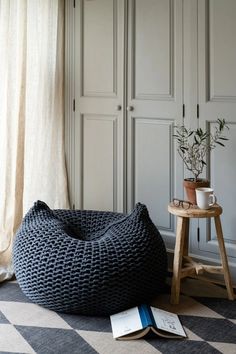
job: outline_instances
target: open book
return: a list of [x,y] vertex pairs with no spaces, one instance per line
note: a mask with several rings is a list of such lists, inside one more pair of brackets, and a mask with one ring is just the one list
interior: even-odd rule
[[144,336],[151,330],[158,335],[162,337],[171,338],[180,338],[187,337],[184,330],[177,315],[154,307],[149,306],[144,304],[110,316],[113,335],[115,339],[125,340],[136,339],[140,338]]

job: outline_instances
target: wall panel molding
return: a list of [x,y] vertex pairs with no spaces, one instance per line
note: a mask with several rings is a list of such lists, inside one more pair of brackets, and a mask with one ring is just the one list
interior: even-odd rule
[[[118,45],[118,5],[117,0],[103,0],[104,4],[107,2],[107,8],[110,6],[112,17],[111,21],[112,43],[110,48],[106,48],[105,43],[101,43],[102,35],[99,42],[95,37],[94,43],[90,40],[86,40],[87,31],[92,31],[91,25],[97,23],[91,20],[86,23],[86,15],[94,16],[98,18],[99,14],[96,10],[100,6],[97,2],[81,0],[81,13],[80,11],[81,34],[81,97],[90,97],[113,98],[117,97],[118,83],[117,85]],[[104,61],[109,57],[105,54],[108,53],[113,56],[109,63],[107,70],[109,70],[109,64],[112,68],[111,69],[112,73],[107,76],[106,71],[105,64],[102,64],[102,59],[104,53]],[[85,45],[89,43],[91,47],[86,49],[91,54],[86,56],[86,51]],[[109,28],[103,28],[102,33],[110,34]],[[93,70],[93,81],[89,83],[88,80],[91,80],[91,67]],[[98,64],[97,68],[93,67],[98,59]],[[94,85],[100,87],[96,89],[93,87]],[[107,83],[108,77],[111,82]],[[95,75],[97,77],[95,83]],[[97,34],[95,30],[94,28],[95,34]]]
[[[160,88],[160,83],[157,82],[159,86],[155,88],[160,92],[146,92],[137,87],[138,85],[137,72],[141,73],[140,70],[137,70],[137,53],[138,47],[137,42],[139,33],[136,31],[139,30],[137,20],[137,12],[138,14],[137,6],[142,4],[144,6],[146,5],[140,0],[133,0],[132,5],[131,30],[132,43],[131,54],[131,96],[133,99],[142,100],[165,101],[172,101],[175,99],[174,86],[174,78],[175,74],[174,70],[175,54],[175,9],[173,0],[162,0],[160,3],[163,9],[164,6],[168,7],[167,13],[169,26],[168,31],[168,49],[164,48],[168,51],[168,68],[165,66],[165,71],[168,71],[169,78],[164,77],[165,83],[165,87]],[[152,48],[155,46],[156,40],[150,40]],[[161,44],[163,35],[161,32],[159,38],[159,44]],[[155,5],[155,1],[151,0],[147,0]],[[141,72],[145,70],[145,67],[141,67]],[[163,50],[159,52],[159,57],[163,51]],[[162,72],[159,68],[159,74]],[[142,13],[141,9],[139,13]],[[163,65],[166,65],[164,61]],[[145,42],[142,43],[145,45]],[[158,54],[157,57],[158,60]]]
[[[131,152],[132,160],[131,164],[132,196],[133,205],[138,202],[148,203],[152,218],[160,230],[170,232],[174,232],[174,226],[173,217],[167,212],[167,205],[172,198],[174,187],[174,176],[175,167],[174,163],[172,138],[174,121],[160,118],[135,117],[132,119],[131,146]],[[163,150],[165,150],[165,159],[163,159]]]
[[230,51],[227,43],[233,43],[236,33],[235,15],[234,14],[236,10],[236,5],[234,0],[230,2],[228,1],[226,7],[224,2],[217,0],[207,0],[205,9],[206,13],[206,46],[208,49],[206,52],[207,73],[206,80],[210,81],[207,83],[208,100],[212,102],[236,102],[235,82],[236,76],[235,72],[236,52],[235,46],[231,46]]
[[118,178],[118,120],[117,116],[107,116],[99,114],[84,114],[82,117],[82,142],[83,147],[82,156],[82,177],[82,208],[87,209],[95,208],[105,210],[118,210],[118,195],[117,197],[118,188],[117,184]]

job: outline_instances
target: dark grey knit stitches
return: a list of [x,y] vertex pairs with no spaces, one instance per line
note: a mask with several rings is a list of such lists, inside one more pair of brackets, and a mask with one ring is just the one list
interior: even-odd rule
[[16,235],[13,250],[14,267],[17,279],[22,290],[33,302],[53,310],[58,311],[91,315],[108,315],[150,300],[164,289],[167,268],[167,258],[165,246],[159,232],[151,220],[145,205],[138,203],[132,213],[127,215],[111,212],[68,210],[52,210],[44,203],[38,200],[26,215]]

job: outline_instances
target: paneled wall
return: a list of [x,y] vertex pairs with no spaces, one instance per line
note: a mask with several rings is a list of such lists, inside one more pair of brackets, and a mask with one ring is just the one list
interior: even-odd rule
[[[167,205],[173,197],[184,198],[182,183],[184,176],[189,176],[176,152],[176,143],[173,138],[174,125],[181,124],[194,128],[200,127],[214,131],[217,118],[225,118],[230,128],[225,149],[216,148],[208,157],[208,167],[203,175],[209,178],[223,210],[222,223],[231,270],[236,284],[236,214],[234,206],[236,198],[234,183],[236,176],[235,152],[236,148],[236,47],[234,43],[236,36],[236,0],[100,0],[94,1],[76,0],[74,9],[72,1],[66,1],[66,138],[68,171],[70,186],[71,205],[75,208],[129,212],[137,202],[145,203],[154,222],[160,230],[169,251],[173,252],[175,241],[175,219],[167,212]],[[214,227],[204,220],[194,220],[191,225],[190,251],[194,257],[217,263],[219,256]]]

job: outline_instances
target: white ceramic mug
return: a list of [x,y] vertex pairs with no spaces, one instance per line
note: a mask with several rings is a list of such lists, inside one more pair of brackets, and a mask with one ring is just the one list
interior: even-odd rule
[[210,188],[197,188],[196,190],[196,194],[197,206],[201,209],[208,209],[215,204],[217,200],[215,195],[214,194],[214,190]]

